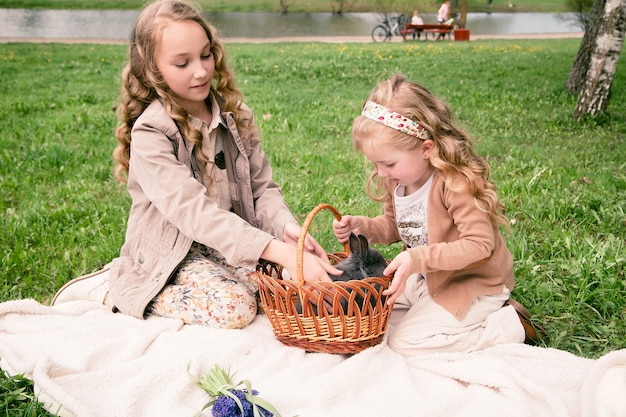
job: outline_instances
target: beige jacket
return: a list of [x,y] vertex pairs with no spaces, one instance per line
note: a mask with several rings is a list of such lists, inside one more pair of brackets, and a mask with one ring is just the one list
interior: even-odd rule
[[[407,249],[411,256],[413,273],[421,273],[427,276],[427,284],[430,295],[440,305],[461,320],[465,317],[471,304],[477,297],[501,293],[505,284],[512,292],[514,285],[513,259],[502,238],[497,227],[490,222],[486,213],[478,209],[472,195],[466,192],[456,192],[449,189],[439,176],[435,175],[429,195],[427,216],[429,245]],[[388,244],[400,241],[400,237],[396,223],[394,202],[390,201],[384,204],[384,214],[373,218],[359,216],[360,230],[373,243]],[[386,186],[392,194],[396,184],[388,182]]]
[[[244,146],[236,127],[233,113],[222,112],[223,123],[216,130],[223,142],[233,212],[220,209],[217,203],[207,196],[198,162],[192,155],[193,147],[182,136],[174,121],[168,116],[159,100],[152,103],[136,121],[133,127],[127,188],[132,199],[125,241],[118,258],[113,260],[110,273],[110,295],[117,309],[126,314],[141,318],[148,304],[164,287],[195,241],[219,251],[230,264],[254,267],[264,249],[274,237],[282,238],[284,225],[295,220],[282,196],[281,189],[272,179],[272,171],[257,134]],[[218,102],[223,109],[222,100],[218,97]]]

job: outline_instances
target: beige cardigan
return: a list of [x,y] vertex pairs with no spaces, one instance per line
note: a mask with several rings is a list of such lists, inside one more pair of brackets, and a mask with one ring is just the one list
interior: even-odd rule
[[[428,198],[428,227],[429,245],[407,249],[412,258],[412,272],[426,274],[429,293],[434,300],[460,320],[464,318],[474,300],[481,296],[501,293],[505,284],[512,291],[514,287],[513,259],[503,240],[496,225],[492,224],[485,212],[479,210],[471,193],[465,192],[456,192],[446,187],[444,181],[435,174]],[[372,243],[387,244],[401,241],[395,219],[395,209],[393,201],[384,203],[384,214],[373,218],[358,216],[361,233],[368,237]],[[396,184],[389,182],[385,185],[392,195]],[[455,181],[465,181],[459,177]]]
[[209,198],[202,183],[199,165],[192,153],[193,147],[182,136],[175,122],[168,116],[160,102],[156,99],[138,119],[133,126],[128,179],[128,189],[132,200],[125,241],[118,258],[113,260],[110,272],[110,294],[115,307],[121,312],[141,318],[148,304],[165,286],[169,278],[186,255],[194,241],[218,250],[230,264],[254,268],[262,252],[274,237],[281,239],[285,223],[296,221],[283,198],[280,187],[272,180],[272,171],[257,134],[245,147],[240,137],[232,113],[222,112],[223,123],[217,128],[223,142],[233,213],[220,209],[217,203]]

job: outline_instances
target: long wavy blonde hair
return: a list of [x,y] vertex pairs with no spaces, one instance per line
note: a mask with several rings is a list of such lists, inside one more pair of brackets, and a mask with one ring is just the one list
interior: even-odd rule
[[122,72],[122,91],[121,102],[117,108],[117,115],[120,122],[115,133],[119,143],[113,154],[117,164],[115,171],[116,178],[122,182],[126,181],[129,168],[131,131],[136,120],[154,99],[161,99],[168,114],[178,125],[183,135],[196,145],[194,149],[195,155],[200,161],[207,162],[200,151],[202,138],[201,133],[188,124],[188,114],[180,105],[176,104],[171,90],[165,82],[156,64],[156,53],[164,28],[172,22],[193,21],[199,24],[207,34],[215,61],[215,74],[211,88],[213,93],[222,97],[225,102],[225,110],[234,113],[237,126],[244,141],[249,137],[253,127],[250,122],[253,118],[241,107],[242,95],[235,85],[234,75],[227,63],[223,46],[217,37],[217,30],[203,18],[201,10],[194,4],[185,0],[158,0],[145,7],[138,17],[130,39],[128,52],[129,60]]
[[[445,182],[447,187],[458,190],[463,185],[454,180],[459,174],[466,179],[464,187],[473,194],[478,208],[486,212],[493,223],[508,226],[508,222],[504,212],[504,206],[498,199],[495,185],[489,180],[490,168],[486,160],[475,153],[472,140],[468,134],[455,125],[452,113],[447,105],[424,87],[409,80],[403,74],[395,74],[390,79],[379,82],[370,95],[367,100],[383,105],[409,118],[423,126],[430,134],[434,144],[429,160],[436,174]],[[363,144],[372,140],[410,152],[417,151],[424,141],[395,130],[360,115],[355,118],[352,128],[353,144],[356,150],[361,151]],[[368,195],[375,201],[389,201],[392,197],[389,190],[384,187],[384,181],[378,175],[375,167],[370,174],[367,184]]]

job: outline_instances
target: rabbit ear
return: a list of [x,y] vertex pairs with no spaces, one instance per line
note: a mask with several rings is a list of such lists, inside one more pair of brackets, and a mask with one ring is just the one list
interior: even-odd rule
[[349,239],[349,244],[350,250],[352,255],[357,256],[359,256],[361,253],[360,240],[354,232],[351,232]]
[[358,237],[360,245],[360,253],[364,255],[364,256],[368,253],[369,249],[369,243],[367,239],[364,235],[359,234]]

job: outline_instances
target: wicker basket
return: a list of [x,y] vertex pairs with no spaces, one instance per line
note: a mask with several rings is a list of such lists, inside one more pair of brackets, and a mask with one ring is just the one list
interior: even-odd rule
[[[312,352],[353,354],[380,343],[387,328],[387,323],[391,308],[385,303],[386,297],[381,293],[390,286],[391,277],[371,277],[343,282],[304,282],[303,269],[304,240],[314,216],[323,209],[329,209],[338,221],[342,218],[339,212],[329,204],[320,204],[308,216],[303,225],[297,248],[297,276],[295,280],[283,279],[283,267],[269,262],[263,262],[257,268],[259,291],[264,310],[272,325],[275,335],[282,343]],[[343,246],[345,252],[328,254],[330,261],[335,263],[349,256],[349,247],[347,243]]]

